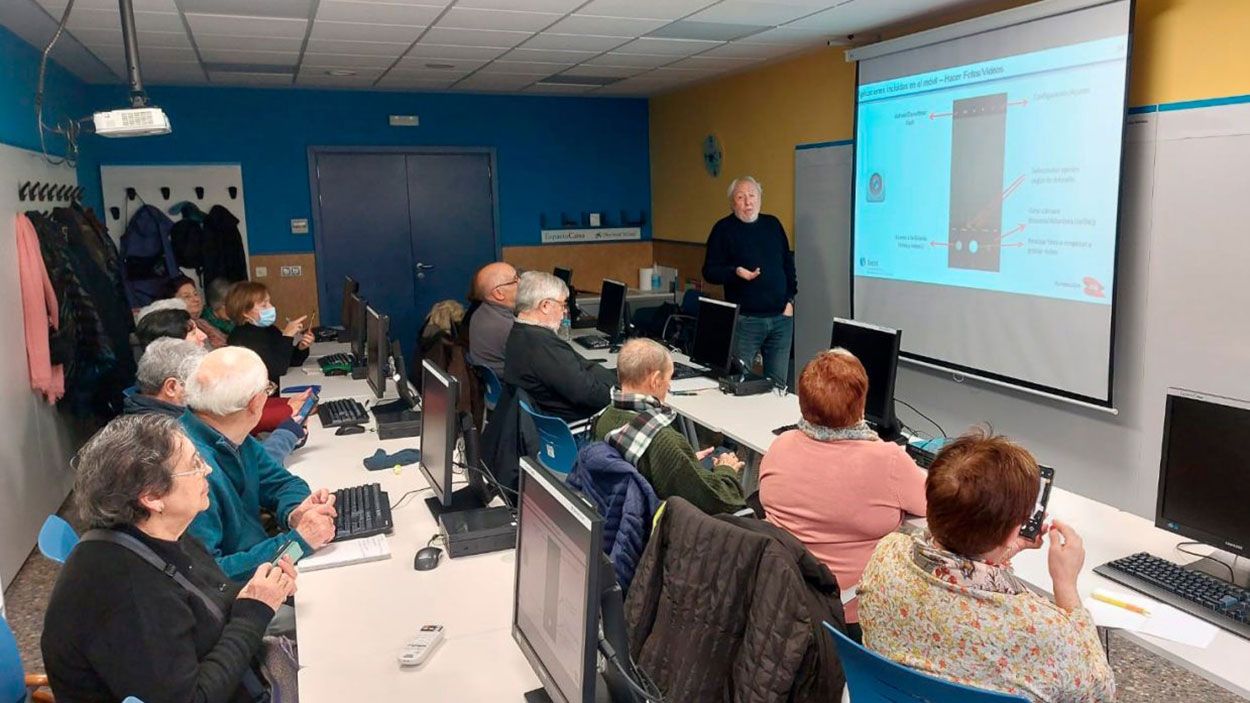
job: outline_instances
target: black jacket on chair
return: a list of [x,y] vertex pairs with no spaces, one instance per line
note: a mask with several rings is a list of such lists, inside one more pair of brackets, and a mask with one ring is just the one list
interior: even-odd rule
[[533,402],[525,392],[505,383],[499,399],[482,436],[482,458],[498,483],[514,493],[518,489],[519,461],[523,456],[535,457],[539,451],[540,441],[537,430],[532,418],[520,410],[520,401]]
[[519,321],[514,325],[506,343],[503,383],[516,386],[527,392],[538,406],[535,410],[558,417],[569,423],[584,419],[600,411],[610,403],[610,391],[616,382],[615,373],[581,356],[551,329]]

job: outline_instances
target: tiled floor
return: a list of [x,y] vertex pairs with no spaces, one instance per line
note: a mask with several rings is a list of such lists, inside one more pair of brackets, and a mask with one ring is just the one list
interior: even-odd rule
[[[1169,663],[1117,635],[1111,634],[1110,659],[1116,675],[1119,703],[1233,703],[1246,700],[1228,692],[1198,676]],[[59,570],[59,565],[41,556],[36,550],[27,561],[5,593],[4,600],[10,624],[16,636],[27,672],[43,672],[39,647],[39,638],[48,597]]]

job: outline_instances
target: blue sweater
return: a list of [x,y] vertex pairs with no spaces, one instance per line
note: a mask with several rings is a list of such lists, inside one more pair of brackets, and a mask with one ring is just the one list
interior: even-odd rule
[[262,526],[259,513],[262,508],[272,511],[282,527],[289,530],[288,516],[311,493],[306,481],[295,476],[269,455],[258,441],[249,436],[238,447],[187,410],[181,417],[181,423],[204,460],[213,470],[209,477],[210,507],[196,516],[189,528],[190,533],[201,541],[229,578],[240,581],[248,580],[259,565],[272,559],[288,539],[295,539],[308,554],[312,548],[294,530],[269,538]]
[[[185,407],[165,402],[153,397],[139,393],[136,385],[124,390],[123,415],[155,413],[179,419],[185,411]],[[284,464],[286,459],[294,450],[302,438],[302,430],[290,418],[272,431],[261,443],[267,453],[278,463]]]

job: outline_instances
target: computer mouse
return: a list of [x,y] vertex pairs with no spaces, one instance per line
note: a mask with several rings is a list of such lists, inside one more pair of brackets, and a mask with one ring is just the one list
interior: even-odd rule
[[339,427],[335,432],[335,436],[351,435],[363,433],[367,430],[363,425],[355,424],[347,424]]
[[442,553],[441,548],[429,546],[418,550],[414,559],[414,569],[420,571],[432,570],[438,566],[441,559]]

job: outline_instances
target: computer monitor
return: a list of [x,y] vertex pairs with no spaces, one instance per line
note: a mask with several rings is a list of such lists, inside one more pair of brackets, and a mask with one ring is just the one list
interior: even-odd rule
[[573,273],[572,269],[561,267],[554,267],[553,274],[563,282],[565,283],[568,289],[568,310],[571,323],[576,324],[581,316],[582,312],[577,303],[577,292],[573,285]]
[[[547,699],[556,703],[593,703],[595,697],[602,571],[601,567],[603,519],[556,476],[525,457],[520,466],[513,637],[540,680]],[[526,695],[526,701],[544,700],[538,691]]]
[[395,381],[399,396],[410,409],[414,409],[420,407],[420,400],[411,385],[406,368],[406,363],[403,358],[401,343],[397,340],[391,340],[390,345],[390,355],[392,367],[392,379]]
[[732,372],[734,360],[736,322],[738,315],[738,305],[704,297],[699,297],[698,315],[690,359],[695,363],[708,367],[721,376]]
[[[440,514],[484,507],[489,498],[481,480],[471,480],[468,488],[457,491],[452,490],[457,443],[464,428],[461,415],[456,408],[460,393],[460,385],[457,378],[427,359],[422,362],[423,381],[421,402],[422,410],[421,453],[419,466],[435,495],[425,500],[436,522]],[[475,436],[466,439],[465,460],[476,463],[480,477],[481,464]]]
[[350,317],[345,323],[349,333],[352,354],[355,356],[357,365],[366,357],[367,332],[366,317],[367,301],[357,293],[351,293],[348,297],[350,304]]
[[604,279],[602,283],[596,329],[605,335],[614,343],[619,341],[624,335],[627,285],[610,279]]
[[337,340],[340,342],[346,342],[350,340],[351,329],[350,321],[354,311],[351,304],[351,295],[359,293],[359,283],[350,276],[345,276],[342,293],[340,324],[343,328],[342,336]]
[[564,282],[571,292],[574,290],[573,285],[573,273],[572,269],[558,266],[553,268],[553,274],[558,278]]
[[901,339],[901,331],[894,329],[836,317],[833,324],[830,344],[832,348],[841,347],[855,355],[864,367],[868,378],[868,387],[865,408],[865,420],[885,439],[892,439],[899,434],[899,427],[894,410],[894,391]]
[[389,353],[388,334],[389,316],[379,314],[372,306],[367,306],[366,311],[366,327],[367,331],[366,354],[366,380],[378,399],[382,398],[385,393],[386,385],[386,360]]
[[1166,400],[1155,525],[1159,527],[1243,557],[1250,556],[1250,522],[1247,518],[1247,508],[1250,504],[1250,482],[1247,478],[1247,469],[1250,465],[1250,445],[1244,439],[1250,435],[1250,402],[1170,388]]

